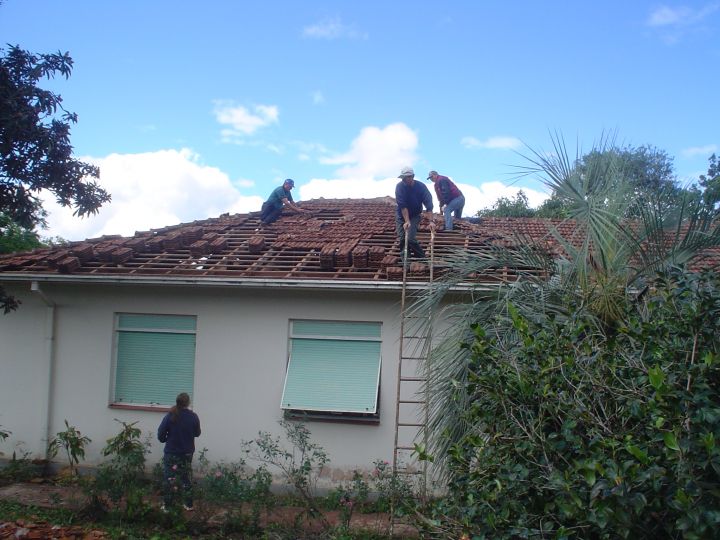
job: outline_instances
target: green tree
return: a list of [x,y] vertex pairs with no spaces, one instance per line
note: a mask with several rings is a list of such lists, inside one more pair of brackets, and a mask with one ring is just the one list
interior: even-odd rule
[[528,199],[523,190],[519,190],[514,198],[499,197],[491,209],[484,209],[477,212],[477,217],[533,217],[535,213],[534,209],[530,208],[528,203]]
[[[682,197],[699,198],[699,193],[680,187],[677,182],[672,158],[664,151],[651,146],[645,145],[636,148],[631,146],[619,148],[612,144],[601,143],[600,146],[581,156],[577,156],[572,163],[576,180],[580,181],[586,174],[595,174],[610,161],[614,161],[613,176],[608,182],[619,182],[618,187],[622,189],[625,197],[634,201],[648,200],[665,208],[672,208]],[[499,198],[491,209],[478,212],[478,217],[518,217],[567,218],[574,199],[554,190],[549,199],[536,209],[529,208],[526,197],[517,196],[514,200],[503,197]],[[637,217],[637,211],[634,205],[627,205],[628,217]],[[533,171],[520,166],[522,176]]]
[[469,401],[462,420],[476,427],[452,447],[448,467],[452,473],[448,493],[432,517],[448,537],[513,538],[714,538],[720,519],[715,496],[720,485],[720,424],[717,420],[720,403],[720,281],[714,271],[701,275],[672,269],[653,280],[649,292],[622,305],[622,325],[608,333],[599,332],[593,313],[571,297],[569,321],[538,313],[532,321],[510,306],[508,313],[513,334],[509,340],[493,331],[493,323],[474,326],[474,336],[468,340],[469,377],[456,385],[454,398]]
[[720,200],[720,163],[716,155],[713,153],[709,159],[709,163],[707,175],[700,175],[699,183],[703,190],[702,198],[705,206],[710,212],[716,215],[720,212],[719,204]]
[[[516,336],[507,307],[512,304],[520,315],[532,321],[549,317],[559,321],[570,321],[574,316],[567,306],[584,305],[595,326],[594,331],[606,335],[621,324],[626,302],[647,286],[647,280],[670,267],[686,265],[701,258],[704,248],[720,245],[720,230],[695,199],[681,195],[676,205],[669,210],[663,203],[664,197],[648,199],[637,195],[631,182],[623,180],[624,164],[618,152],[612,151],[611,141],[604,140],[593,150],[604,158],[592,160],[581,174],[561,140],[557,140],[554,153],[532,152],[528,168],[541,178],[547,187],[568,202],[568,217],[575,225],[570,229],[563,227],[551,228],[547,238],[539,240],[518,237],[513,248],[494,246],[491,251],[480,253],[459,251],[445,261],[451,268],[440,285],[431,289],[416,305],[421,314],[430,306],[439,306],[446,294],[472,274],[479,275],[498,267],[515,268],[519,277],[515,282],[503,284],[496,292],[480,286],[474,294],[477,301],[464,304],[453,302],[442,310],[435,308],[435,313],[443,313],[454,322],[435,342],[430,369],[430,429],[431,449],[441,464],[447,458],[453,445],[479,427],[463,421],[463,413],[472,403],[458,398],[453,391],[457,383],[468,380],[470,351],[459,346],[473,336],[471,325],[492,322],[490,332],[507,340]],[[547,239],[559,246],[561,252],[551,257],[544,249]],[[631,206],[638,217],[628,221]]]
[[44,246],[37,234],[32,229],[23,228],[4,214],[0,212],[0,254],[25,251]]
[[[38,194],[43,190],[47,190],[54,195],[60,205],[74,207],[76,215],[81,217],[97,212],[100,206],[110,200],[110,195],[98,185],[99,170],[96,166],[73,159],[70,141],[70,124],[77,123],[77,115],[64,109],[61,96],[38,86],[39,80],[58,74],[68,79],[74,63],[68,53],[42,54],[38,55],[22,50],[16,45],[0,51],[0,212],[22,228],[30,230],[43,223],[44,215]],[[0,305],[6,312],[17,307],[17,301],[0,289]]]

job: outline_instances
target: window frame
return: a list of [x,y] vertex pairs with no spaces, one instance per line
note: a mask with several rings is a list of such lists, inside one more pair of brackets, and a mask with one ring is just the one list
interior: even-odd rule
[[[286,418],[307,421],[311,420],[331,422],[379,424],[381,409],[382,361],[383,325],[382,321],[355,321],[328,319],[309,319],[300,318],[288,320],[288,348],[280,406]],[[375,411],[366,413],[357,411],[336,411],[324,410],[320,408],[304,409],[286,406],[284,402],[287,388],[294,340],[305,340],[303,339],[322,341],[372,342],[378,344],[377,375],[374,386],[375,400]],[[295,326],[297,322],[321,324],[325,323],[354,325],[372,325],[377,327],[377,336],[361,336],[330,334],[310,334],[297,332]]]
[[[186,392],[192,397],[194,392],[195,378],[195,367],[197,356],[198,316],[193,314],[160,313],[122,312],[115,312],[113,321],[112,360],[111,378],[109,393],[109,408],[154,411],[168,411],[174,404],[176,395],[180,392]],[[121,333],[151,333],[169,335],[190,335],[194,337],[192,345],[192,358],[189,376],[189,385],[184,385],[173,392],[172,400],[168,399],[168,403],[163,403],[156,401],[126,401],[118,400],[118,384],[119,380],[118,371],[120,361]],[[123,316],[160,320],[160,318],[174,318],[192,320],[191,328],[170,328],[161,324],[154,326],[150,325],[144,326],[122,326],[122,320]]]

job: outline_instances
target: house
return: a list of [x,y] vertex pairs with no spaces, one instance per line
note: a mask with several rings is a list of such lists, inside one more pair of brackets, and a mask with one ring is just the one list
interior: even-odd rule
[[[241,442],[255,438],[260,430],[280,434],[279,420],[285,417],[307,420],[314,440],[329,453],[331,480],[345,479],[355,469],[369,468],[375,459],[393,460],[398,352],[400,340],[400,306],[403,276],[395,230],[394,199],[310,200],[303,203],[313,214],[284,214],[278,221],[259,230],[259,213],[230,215],[138,233],[131,237],[105,236],[61,247],[0,256],[0,284],[23,303],[18,310],[0,318],[0,427],[13,433],[0,447],[6,456],[15,449],[43,458],[48,439],[64,429],[65,420],[91,438],[84,465],[99,464],[105,440],[119,432],[117,421],[136,422],[144,433],[153,433],[151,461],[159,459],[163,450],[153,434],[178,392],[188,391],[204,430],[197,444],[213,462],[239,460]],[[518,229],[536,237],[547,236],[548,224],[540,220],[491,219],[475,224],[460,219],[458,231],[437,232],[433,246],[436,259],[458,248],[479,249],[507,241]],[[413,262],[409,269],[408,288],[417,289],[427,285],[429,266]],[[513,278],[512,271],[500,269],[493,275],[479,276],[490,283]],[[430,236],[427,218],[420,225],[419,241],[427,247]]]

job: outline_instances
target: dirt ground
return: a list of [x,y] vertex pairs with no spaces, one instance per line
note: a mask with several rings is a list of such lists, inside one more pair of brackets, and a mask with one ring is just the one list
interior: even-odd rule
[[[85,499],[81,489],[76,486],[64,486],[46,482],[38,483],[17,483],[0,487],[0,500],[6,500],[33,506],[49,508],[64,508],[70,510],[80,510],[83,506]],[[45,523],[32,523],[24,521],[14,522],[4,522],[0,515],[0,540],[12,539],[37,539],[54,538],[66,540],[91,540],[107,538],[101,531],[84,531],[78,527],[58,527]],[[354,529],[370,531],[380,535],[388,534],[390,522],[388,514],[362,514],[355,512],[349,525]],[[291,524],[302,509],[291,507],[278,507],[271,510],[266,519],[268,523]],[[417,532],[414,528],[401,524],[395,524],[395,534],[406,538],[417,537]],[[340,511],[328,511],[323,514],[332,525],[339,524],[341,520]],[[221,508],[207,521],[221,520],[224,512]],[[314,527],[310,522],[309,527]]]

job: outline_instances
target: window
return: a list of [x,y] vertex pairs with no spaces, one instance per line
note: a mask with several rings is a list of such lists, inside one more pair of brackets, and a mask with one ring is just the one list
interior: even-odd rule
[[114,392],[114,404],[151,405],[172,406],[178,393],[186,392],[192,395],[194,375],[196,332],[196,316],[133,314],[118,314],[116,318],[116,362]]
[[378,418],[378,396],[381,366],[381,324],[374,322],[349,322],[294,320],[290,326],[290,352],[281,406],[293,416],[302,416],[333,419],[339,416],[348,416],[372,420]]

